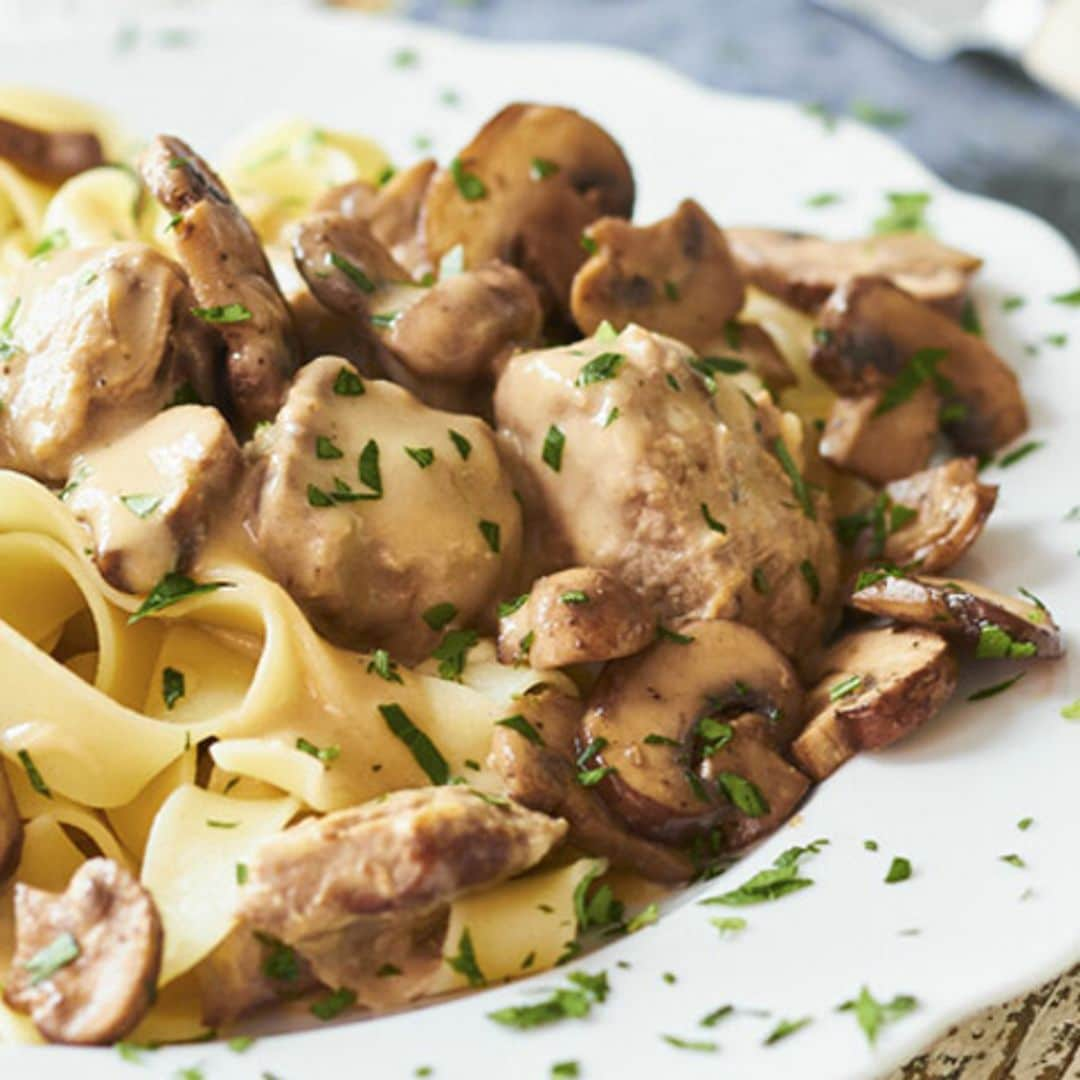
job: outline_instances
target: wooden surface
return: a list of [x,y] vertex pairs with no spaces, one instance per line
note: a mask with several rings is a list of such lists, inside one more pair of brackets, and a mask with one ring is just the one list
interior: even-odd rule
[[1080,991],[1080,966],[1036,991],[990,1009],[952,1030],[932,1048],[889,1076],[886,1080],[1080,1080],[1080,1017],[1076,1008]]

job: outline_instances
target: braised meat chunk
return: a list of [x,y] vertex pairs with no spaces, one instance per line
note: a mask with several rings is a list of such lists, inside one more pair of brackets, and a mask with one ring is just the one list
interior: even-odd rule
[[172,136],[156,136],[141,158],[140,171],[145,183],[165,209],[174,216],[177,252],[189,275],[202,318],[218,329],[227,347],[227,381],[233,409],[245,430],[274,416],[283,399],[291,375],[299,361],[291,317],[257,235],[210,166],[184,142]]
[[180,393],[213,402],[214,340],[190,311],[192,297],[179,267],[144,244],[125,243],[105,247],[63,251],[32,261],[13,283],[14,298],[4,319],[8,337],[0,350],[0,464],[51,482],[64,482],[77,455],[110,440],[156,414]]
[[521,542],[521,513],[500,463],[491,430],[478,419],[431,410],[391,382],[364,380],[343,360],[325,356],[302,368],[275,423],[260,434],[255,449],[258,489],[249,527],[274,573],[322,632],[337,642],[356,648],[386,648],[406,662],[422,659],[438,640],[421,615],[434,604],[453,603],[465,625],[493,607],[496,597],[505,594],[516,568]]
[[764,397],[750,400],[728,376],[695,366],[697,357],[678,343],[632,326],[614,340],[589,340],[570,347],[523,354],[511,360],[497,386],[495,404],[499,428],[527,483],[521,486],[529,518],[528,541],[548,558],[547,571],[578,564],[606,569],[639,593],[657,619],[734,618],[756,628],[790,655],[813,652],[831,622],[838,558],[826,503],[807,487],[798,465],[801,430],[795,418],[779,414]]
[[149,592],[168,571],[188,571],[207,536],[213,513],[225,504],[241,473],[241,452],[221,413],[210,407],[189,405],[169,409],[104,448],[77,459],[67,490],[67,501],[74,514],[88,526],[94,538],[95,557],[102,574],[118,588],[135,593]]

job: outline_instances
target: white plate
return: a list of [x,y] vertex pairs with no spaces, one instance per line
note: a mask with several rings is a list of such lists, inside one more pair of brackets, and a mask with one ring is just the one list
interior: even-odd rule
[[[436,1080],[547,1076],[552,1062],[576,1058],[584,1077],[872,1077],[900,1063],[974,1009],[1035,985],[1080,958],[1080,820],[1075,795],[1080,726],[1060,719],[1059,707],[1080,694],[1075,665],[1070,661],[1033,666],[1015,689],[977,705],[964,700],[971,689],[1003,679],[1004,667],[986,663],[963,684],[952,708],[899,748],[851,763],[815,793],[800,816],[718,883],[700,886],[673,900],[660,923],[585,959],[582,969],[609,971],[613,993],[590,1017],[523,1034],[499,1028],[484,1015],[560,983],[564,971],[403,1015],[261,1040],[242,1057],[210,1044],[148,1055],[147,1070],[169,1075],[182,1066],[201,1065],[207,1078],[256,1076],[264,1069],[286,1080],[339,1077],[408,1078],[418,1065],[434,1066]],[[662,216],[685,194],[697,195],[722,223],[767,223],[851,235],[866,231],[889,190],[931,190],[933,226],[944,240],[987,257],[976,294],[991,341],[1021,372],[1041,450],[991,479],[1004,484],[992,524],[961,571],[1009,591],[1023,584],[1044,598],[1070,632],[1076,624],[1080,578],[1075,570],[1080,524],[1062,521],[1079,491],[1080,425],[1069,422],[1080,396],[1080,311],[1049,303],[1049,296],[1080,287],[1080,264],[1064,240],[1046,224],[1019,210],[948,189],[893,143],[866,128],[843,122],[834,135],[795,105],[711,93],[644,59],[590,47],[483,44],[408,25],[346,16],[204,16],[147,23],[134,50],[114,50],[116,27],[97,21],[5,33],[3,78],[85,95],[118,111],[136,131],[178,131],[212,158],[225,139],[267,113],[303,113],[323,123],[374,134],[402,161],[415,157],[414,136],[429,135],[438,154],[451,154],[490,113],[512,98],[560,102],[580,107],[606,125],[628,150],[640,182],[639,218]],[[740,910],[750,927],[735,939],[723,940],[707,920],[729,909],[699,907],[695,901],[745,880],[788,846],[821,837],[831,844],[805,866],[816,885],[778,902]],[[99,1078],[127,1074],[114,1051],[0,1050],[3,1076]],[[850,1014],[834,1010],[866,983],[879,999],[914,993],[920,1010],[886,1028],[872,1049]],[[696,1026],[700,1016],[725,1003],[770,1010],[771,1016],[737,1015],[710,1031]],[[771,1048],[761,1042],[779,1019],[807,1016],[815,1022]],[[897,853],[912,859],[915,876],[902,884],[882,883],[890,860]],[[674,1049],[660,1033],[720,1042],[717,1054]],[[1070,333],[1070,344],[1027,355],[1023,346],[1057,332]],[[804,199],[825,189],[846,197],[829,210],[808,210]],[[402,46],[416,49],[417,65],[397,68],[390,58]],[[1000,300],[1011,293],[1029,298],[1026,307],[1006,316]],[[1026,870],[999,861],[1012,851],[1024,856]],[[176,33],[160,34],[162,25],[190,32],[183,48]],[[440,101],[447,88],[461,95],[456,108]],[[1036,819],[1028,832],[1015,825],[1025,815]]]

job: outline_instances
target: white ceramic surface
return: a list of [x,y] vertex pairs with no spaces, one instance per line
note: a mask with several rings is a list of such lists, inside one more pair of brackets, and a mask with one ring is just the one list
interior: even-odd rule
[[[556,973],[407,1014],[259,1041],[242,1057],[215,1044],[147,1054],[142,1076],[198,1065],[206,1077],[408,1077],[425,1064],[439,1080],[547,1076],[554,1061],[579,1060],[583,1077],[870,1078],[905,1060],[966,1014],[1038,983],[1080,958],[1080,815],[1076,796],[1080,727],[1059,717],[1060,706],[1080,695],[1080,675],[1070,660],[1032,667],[1009,693],[972,705],[966,694],[1003,678],[1011,668],[990,662],[968,677],[948,711],[898,749],[852,762],[815,793],[797,819],[718,882],[695,887],[669,902],[660,923]],[[693,193],[724,223],[766,223],[847,235],[866,232],[889,190],[932,192],[931,222],[943,240],[986,256],[976,295],[989,338],[1021,373],[1041,450],[988,478],[1004,485],[989,531],[959,570],[1008,590],[1023,584],[1045,599],[1074,639],[1080,593],[1080,523],[1062,520],[1080,495],[1076,472],[1080,449],[1080,310],[1050,303],[1049,296],[1080,287],[1080,265],[1064,239],[1026,212],[948,189],[899,147],[869,129],[843,122],[834,134],[794,104],[713,94],[644,59],[591,47],[481,44],[408,25],[347,16],[205,15],[146,23],[134,50],[115,50],[116,26],[100,17],[64,26],[0,27],[4,58],[0,78],[80,94],[119,111],[135,132],[177,131],[212,156],[230,135],[267,114],[294,113],[375,135],[401,161],[416,157],[415,136],[431,137],[434,152],[446,157],[497,107],[515,98],[577,105],[607,125],[629,152],[640,184],[639,217],[649,221]],[[612,995],[591,1017],[524,1034],[502,1029],[484,1016],[494,1008],[531,1000],[576,967],[610,973]],[[778,902],[739,910],[700,907],[696,901],[742,882],[788,846],[820,837],[831,844],[804,866],[815,885]],[[0,1076],[81,1079],[141,1074],[110,1051],[0,1050]],[[886,1029],[872,1049],[851,1016],[834,1009],[866,984],[882,1000],[901,992],[918,996],[920,1009]],[[696,1026],[701,1016],[725,1002],[770,1011],[769,1018],[738,1013],[710,1031]],[[770,1048],[761,1043],[779,1018],[814,1017],[807,1028]],[[709,923],[710,916],[737,913],[749,919],[746,931],[725,941]],[[911,858],[915,876],[902,884],[883,884],[889,861],[897,854]],[[660,1033],[719,1042],[716,1054],[672,1048]],[[807,209],[805,198],[823,190],[841,192],[845,201],[827,209]],[[415,67],[395,67],[390,58],[402,46],[417,50]],[[1010,293],[1027,297],[1026,307],[1006,315],[1000,301]],[[1044,343],[1046,334],[1069,333],[1065,348]],[[999,861],[1013,851],[1024,857],[1026,870]],[[441,102],[446,88],[461,95],[457,107]],[[863,849],[865,837],[879,841],[877,854]],[[1015,825],[1025,815],[1036,820],[1027,832]],[[1023,346],[1043,340],[1037,356]]]

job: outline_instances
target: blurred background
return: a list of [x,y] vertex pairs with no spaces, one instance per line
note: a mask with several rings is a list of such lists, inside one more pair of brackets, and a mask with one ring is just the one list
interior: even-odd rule
[[831,116],[851,115],[888,132],[953,185],[1023,206],[1051,221],[1080,247],[1080,0],[0,0],[0,48],[6,27],[88,11],[111,18],[158,9],[206,12],[243,10],[253,15],[320,5],[388,13],[489,38],[515,40],[567,40],[614,45],[650,55],[704,83],[722,90],[786,97],[805,104],[828,122]]
[[1080,247],[1080,0],[869,0],[817,5],[806,0],[398,0],[338,0],[342,6],[380,9],[482,36],[506,39],[565,39],[609,44],[644,52],[718,89],[790,98],[821,109],[824,115],[849,114],[888,131],[952,184],[1021,205],[1053,222]]

